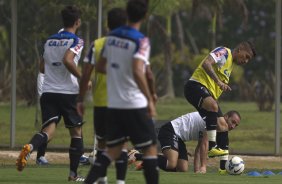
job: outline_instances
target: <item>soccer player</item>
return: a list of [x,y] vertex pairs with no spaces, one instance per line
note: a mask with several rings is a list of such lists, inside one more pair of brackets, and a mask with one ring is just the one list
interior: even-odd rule
[[[205,129],[206,123],[201,117],[198,112],[192,112],[179,117],[163,125],[159,130],[158,139],[160,143],[162,152],[164,154],[158,154],[158,163],[160,168],[166,171],[176,172],[186,172],[188,169],[188,157],[185,143],[184,142],[192,140],[199,140],[195,150],[194,159],[194,173],[206,173],[207,151],[207,144],[208,144],[206,131]],[[240,114],[236,111],[228,111],[224,116],[219,118],[217,130],[218,132],[227,131],[231,131],[239,125],[241,118]],[[142,153],[140,153],[136,150],[132,150],[129,154],[129,162],[132,163],[139,160],[142,160]],[[222,156],[221,161],[220,166],[219,172],[223,173],[225,169],[224,166],[229,156]]]
[[112,161],[117,159],[120,155],[124,144],[129,137],[135,147],[144,151],[144,174],[146,182],[154,184],[158,182],[157,153],[156,142],[156,136],[154,130],[154,125],[150,118],[155,115],[155,106],[147,82],[145,74],[145,66],[149,58],[150,46],[148,38],[143,35],[139,30],[142,22],[146,15],[148,9],[148,5],[145,1],[139,0],[131,0],[127,2],[126,8],[128,19],[128,26],[123,26],[111,32],[107,37],[100,60],[97,64],[96,69],[101,72],[107,72],[108,113],[107,128],[107,150],[99,157],[95,161],[86,178],[85,183],[89,184],[94,182],[105,172]]
[[[96,158],[100,157],[105,150],[106,146],[106,142],[105,138],[106,134],[107,102],[107,92],[106,81],[107,79],[104,73],[95,72],[95,77],[93,95],[94,107],[93,111],[94,117],[94,124],[95,132],[97,140],[97,151]],[[105,36],[94,41],[87,55],[84,60],[84,67],[82,77],[80,84],[80,91],[79,98],[83,99],[87,90],[87,83],[90,79],[91,73],[95,66],[95,61],[99,61],[100,55],[106,39]],[[115,29],[126,24],[127,18],[125,10],[118,8],[113,8],[108,12],[107,17],[107,21],[108,27],[110,31]],[[117,183],[120,183],[124,182],[127,165],[127,149],[123,149],[120,157],[115,163],[117,170]],[[77,110],[82,117],[83,113],[83,103],[77,102]],[[107,182],[106,172],[99,178],[99,182]]]
[[[46,151],[47,147],[47,142],[38,147],[37,152],[36,160],[36,164],[41,165],[48,165],[49,163],[46,157],[45,156]],[[37,87],[38,97],[40,100],[40,98],[42,94],[42,87],[44,79],[44,73],[39,72],[38,74],[37,81]],[[79,160],[80,164],[86,165],[90,164],[89,159],[88,157],[83,154],[80,158]],[[40,67],[43,67],[43,65],[40,65]],[[64,30],[59,30],[62,31]]]
[[[208,155],[209,157],[213,157],[227,155],[228,151],[221,148],[216,144],[216,140],[222,141],[221,145],[227,144],[228,132],[223,132],[217,135],[216,132],[217,122],[218,117],[223,115],[218,104],[217,99],[219,98],[223,91],[230,91],[231,89],[228,85],[229,80],[233,67],[233,63],[238,65],[242,65],[248,63],[251,59],[255,57],[256,53],[252,43],[247,41],[244,41],[239,44],[232,50],[226,47],[219,47],[213,50],[201,63],[196,69],[189,80],[185,85],[184,90],[184,94],[188,102],[194,106],[197,110],[206,123],[207,134],[209,142]],[[217,140],[218,135],[219,137]]]
[[69,129],[71,140],[69,152],[70,164],[69,181],[83,181],[84,179],[77,174],[77,170],[79,163],[79,159],[83,152],[82,126],[83,124],[82,118],[78,114],[76,110],[76,100],[79,89],[78,81],[81,77],[81,74],[77,67],[78,62],[83,48],[83,40],[78,37],[75,33],[81,24],[81,12],[76,6],[66,6],[61,12],[64,28],[64,30],[49,37],[44,46],[44,51],[43,58],[44,66],[40,72],[44,73],[44,79],[42,87],[42,94],[40,101],[43,125],[41,131],[34,135],[28,144],[24,145],[16,162],[17,170],[22,171],[27,164],[27,160],[32,151],[36,149],[41,145],[52,139],[57,124],[62,116],[64,119],[65,127]]

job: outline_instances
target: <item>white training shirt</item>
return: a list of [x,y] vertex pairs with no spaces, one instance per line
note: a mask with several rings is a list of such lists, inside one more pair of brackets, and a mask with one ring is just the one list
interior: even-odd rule
[[108,103],[108,107],[112,108],[123,109],[132,109],[143,108],[147,107],[148,102],[146,98],[139,88],[134,78],[132,69],[133,63],[133,59],[136,58],[144,61],[144,74],[145,72],[145,66],[149,64],[150,44],[148,38],[144,37],[144,35],[135,29],[127,26],[123,26],[118,28],[111,32],[107,38],[105,45],[102,52],[102,56],[107,59],[107,81]]
[[62,31],[48,38],[45,44],[43,57],[44,59],[44,72],[45,70],[44,80],[42,88],[42,93],[49,92],[53,93],[72,94],[79,94],[79,85],[76,77],[74,76],[68,71],[63,62],[63,58],[67,50],[69,49],[75,54],[74,61],[77,66],[83,47],[83,40],[74,34],[66,31]]
[[199,136],[200,132],[203,132],[207,130],[205,130],[206,124],[205,122],[199,114],[198,112],[193,112],[181,116],[171,121],[171,123],[177,136],[183,140],[183,141],[198,140],[199,140]]

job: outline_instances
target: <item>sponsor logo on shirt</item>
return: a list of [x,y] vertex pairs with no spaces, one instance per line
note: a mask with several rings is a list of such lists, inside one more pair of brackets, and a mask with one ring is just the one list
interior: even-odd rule
[[129,45],[129,43],[125,41],[113,39],[109,39],[108,44],[110,46],[118,47],[124,49],[128,49]]
[[57,47],[62,46],[67,46],[68,45],[68,41],[64,40],[50,40],[48,46],[53,46]]

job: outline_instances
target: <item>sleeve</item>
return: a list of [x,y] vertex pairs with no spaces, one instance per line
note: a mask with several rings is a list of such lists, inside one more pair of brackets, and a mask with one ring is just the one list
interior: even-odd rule
[[133,57],[137,59],[139,59],[143,60],[146,65],[147,65],[151,64],[149,63],[150,49],[151,49],[150,47],[150,43],[148,38],[146,37],[139,40],[139,47],[137,51],[134,55]]
[[95,50],[94,43],[92,43],[86,55],[83,60],[84,63],[88,63],[92,65],[95,65]]
[[77,55],[80,55],[83,49],[84,45],[84,41],[82,39],[78,38],[77,38],[73,41],[75,42],[71,45],[70,50]]
[[219,66],[221,66],[225,64],[227,60],[228,56],[228,52],[226,48],[224,47],[217,47],[217,48],[213,50],[210,54],[210,56],[212,56],[214,60],[218,65]]

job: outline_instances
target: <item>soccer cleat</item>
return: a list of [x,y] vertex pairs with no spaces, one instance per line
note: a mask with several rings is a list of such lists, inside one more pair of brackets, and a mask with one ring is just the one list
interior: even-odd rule
[[137,162],[135,164],[135,170],[137,170],[138,171],[143,169],[143,162],[141,161]]
[[[82,155],[79,160],[79,163],[83,165],[89,165],[90,164],[89,159],[90,158],[84,155]],[[92,158],[91,157],[91,159],[92,159]]]
[[48,165],[49,163],[47,159],[43,156],[42,156],[36,160],[36,164],[39,165]]
[[135,154],[140,152],[137,150],[132,149],[128,154],[128,165],[132,164],[132,163],[136,162],[136,159]]
[[26,144],[22,149],[18,158],[16,161],[17,170],[20,171],[22,171],[27,164],[27,161],[30,156],[31,150],[31,148],[29,144]]
[[78,176],[73,177],[75,176],[70,176],[68,177],[68,181],[81,182],[82,182],[86,179],[84,177],[77,175]]
[[219,169],[218,172],[220,175],[224,175],[228,173],[227,172],[225,169],[221,170],[223,169]]
[[208,151],[208,157],[210,158],[222,156],[230,154],[229,153],[229,151],[227,150],[223,150],[219,148],[215,147],[212,148],[212,149]]

